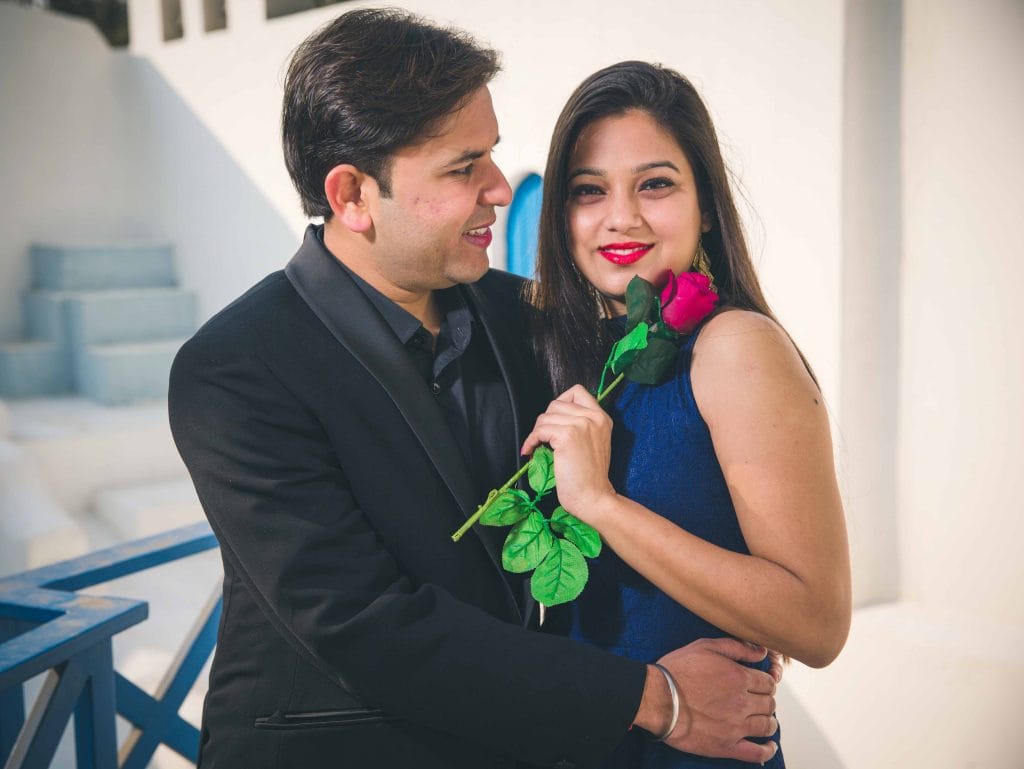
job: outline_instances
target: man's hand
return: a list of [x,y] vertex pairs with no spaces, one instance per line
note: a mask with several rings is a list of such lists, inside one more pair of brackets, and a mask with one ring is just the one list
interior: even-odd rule
[[[759,662],[765,658],[766,650],[760,647],[754,648],[735,639],[700,639],[661,658],[658,662],[670,671],[677,685],[680,698],[680,714],[676,727],[664,742],[678,750],[710,757],[724,757],[760,764],[770,759],[779,747],[773,742],[761,744],[750,741],[747,737],[771,737],[779,726],[774,716],[776,680],[772,675],[746,667],[739,662]],[[635,724],[655,734],[660,734],[667,728],[671,708],[667,684],[658,669],[649,666],[647,681]]]

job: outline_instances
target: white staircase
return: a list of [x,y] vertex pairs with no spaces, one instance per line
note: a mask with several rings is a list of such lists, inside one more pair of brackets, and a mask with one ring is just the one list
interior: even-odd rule
[[170,364],[181,343],[196,329],[197,295],[177,287],[170,245],[129,244],[112,246],[77,246],[35,245],[30,248],[33,282],[23,301],[28,340],[0,344],[0,397],[24,398],[79,392],[102,404],[112,405],[165,397]]

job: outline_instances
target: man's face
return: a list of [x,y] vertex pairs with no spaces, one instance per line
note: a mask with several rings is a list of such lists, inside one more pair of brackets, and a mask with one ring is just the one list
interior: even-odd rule
[[376,269],[389,285],[401,292],[422,293],[480,279],[489,266],[486,250],[491,240],[490,226],[495,222],[494,207],[509,204],[512,189],[490,155],[498,139],[498,127],[488,88],[476,91],[463,108],[446,119],[435,137],[396,152],[391,163],[391,198],[375,198],[371,204]]

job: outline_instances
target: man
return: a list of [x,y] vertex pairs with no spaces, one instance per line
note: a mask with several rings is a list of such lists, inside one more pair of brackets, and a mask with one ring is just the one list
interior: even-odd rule
[[[204,767],[439,767],[584,766],[594,764],[633,725],[661,735],[671,724],[668,678],[654,668],[530,629],[536,615],[523,582],[500,569],[500,542],[486,529],[454,545],[448,537],[494,483],[516,467],[519,442],[547,399],[522,339],[527,320],[519,279],[488,269],[487,249],[495,207],[509,204],[511,189],[490,155],[499,135],[487,84],[498,69],[496,55],[457,32],[441,30],[397,11],[359,10],[344,15],[309,38],[294,54],[285,85],[283,132],[287,164],[308,215],[325,217],[324,228],[311,227],[295,258],[208,322],[181,350],[172,369],[169,408],[174,435],[221,545],[225,572],[223,616],[204,714],[200,764]],[[734,640],[695,643],[662,659],[682,692],[682,715],[668,739],[677,748],[762,762],[775,749],[742,739],[774,733],[774,679],[729,659],[755,661],[764,655]]]

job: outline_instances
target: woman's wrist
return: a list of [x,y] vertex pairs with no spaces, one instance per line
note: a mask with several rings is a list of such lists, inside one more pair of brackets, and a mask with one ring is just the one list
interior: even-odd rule
[[591,526],[601,534],[607,521],[612,520],[619,501],[619,496],[609,484],[608,489],[592,495],[576,505],[576,509],[565,508],[571,513]]

